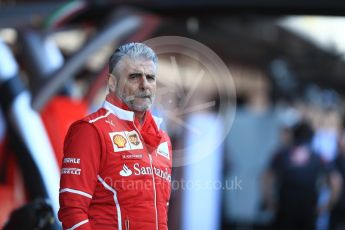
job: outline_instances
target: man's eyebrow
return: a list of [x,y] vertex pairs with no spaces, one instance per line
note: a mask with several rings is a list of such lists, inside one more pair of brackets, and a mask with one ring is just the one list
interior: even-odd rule
[[138,75],[142,75],[144,73],[140,72],[133,72],[129,74],[129,76]]
[[[145,73],[139,72],[133,72],[128,75],[130,76],[135,76],[140,75],[141,76]],[[148,73],[149,74],[145,74],[145,76],[154,77],[155,77],[155,75],[153,72],[152,74]]]

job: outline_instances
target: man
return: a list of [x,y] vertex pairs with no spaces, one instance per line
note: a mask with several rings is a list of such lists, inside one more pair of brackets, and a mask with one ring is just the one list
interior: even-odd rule
[[329,228],[330,230],[334,230],[345,229],[345,174],[345,134],[343,133],[340,137],[338,141],[338,152],[334,161],[333,160],[333,164],[335,168],[339,172],[340,176],[340,181],[338,182],[339,190],[339,195],[338,200],[336,200],[331,208],[330,213]]
[[[296,123],[292,130],[293,139],[292,143],[281,148],[273,158],[271,164],[264,177],[264,191],[263,191],[265,206],[270,209],[276,209],[276,214],[275,218],[274,229],[290,230],[291,229],[312,230],[316,229],[317,211],[322,212],[337,199],[339,193],[339,189],[337,185],[339,180],[339,175],[325,164],[320,155],[312,151],[310,145],[313,134],[312,127],[306,122]],[[328,182],[331,192],[328,204],[318,210],[317,204],[320,186],[320,182],[325,176],[328,177]],[[277,204],[274,200],[273,187],[274,183],[277,187],[277,193],[278,199]]]
[[64,145],[64,156],[61,173],[60,192],[60,204],[59,217],[65,229],[100,229],[104,230],[125,229],[156,230],[167,229],[167,214],[170,191],[172,159],[172,152],[171,145],[168,135],[159,128],[161,120],[152,116],[149,110],[154,99],[156,88],[157,57],[152,49],[141,43],[129,43],[119,47],[111,57],[109,61],[109,71],[108,82],[109,92],[103,105],[99,110],[83,119],[72,124],[67,134]]

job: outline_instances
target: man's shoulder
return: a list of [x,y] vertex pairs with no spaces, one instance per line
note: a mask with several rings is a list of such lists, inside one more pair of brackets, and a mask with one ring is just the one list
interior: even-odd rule
[[105,118],[109,116],[110,114],[111,113],[107,110],[103,108],[101,108],[96,111],[92,113],[88,114],[88,115],[81,119],[81,121],[84,121],[90,123],[97,123],[97,121],[100,121]]
[[92,133],[97,133],[97,129],[93,122],[94,121],[103,116],[106,116],[104,115],[108,112],[105,109],[101,108],[96,111],[85,116],[77,120],[70,124],[67,135],[66,136],[72,136],[76,134],[76,133],[83,134],[83,135],[87,133],[89,135]]
[[170,142],[170,138],[168,134],[165,130],[161,129],[159,129],[160,135],[162,136],[163,140],[166,140]]
[[99,120],[104,117],[108,116],[107,112],[109,112],[103,108],[101,108],[96,111],[85,116],[84,117],[77,120],[73,122],[70,126],[70,127],[83,126],[89,126],[96,122],[98,120]]

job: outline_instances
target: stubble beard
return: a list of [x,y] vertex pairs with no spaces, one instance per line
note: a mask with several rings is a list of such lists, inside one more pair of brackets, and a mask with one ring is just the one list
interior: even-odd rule
[[121,94],[117,94],[117,95],[129,108],[129,109],[133,111],[144,112],[150,109],[154,100],[154,96],[152,94],[150,97],[150,102],[148,103],[143,104],[139,105],[135,103],[135,99],[136,97],[135,95],[125,96]]

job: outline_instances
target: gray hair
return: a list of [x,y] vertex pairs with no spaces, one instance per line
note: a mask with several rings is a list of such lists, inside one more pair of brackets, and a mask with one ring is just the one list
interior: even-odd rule
[[127,56],[132,59],[141,58],[145,58],[153,61],[153,62],[156,66],[158,58],[155,53],[151,48],[146,45],[142,43],[138,43],[132,42],[133,43],[129,43],[119,46],[112,55],[109,60],[109,73],[113,73],[113,72],[117,66],[117,65],[124,56]]

